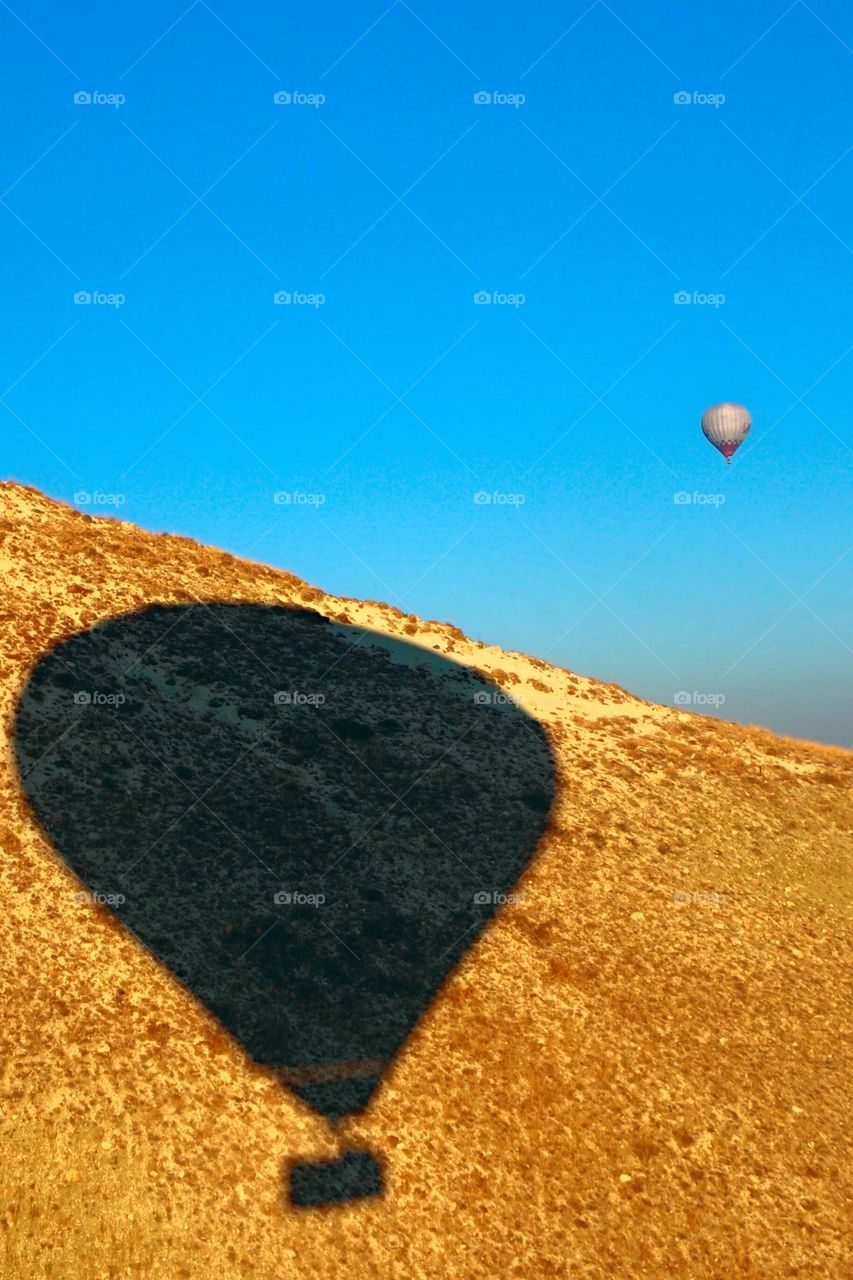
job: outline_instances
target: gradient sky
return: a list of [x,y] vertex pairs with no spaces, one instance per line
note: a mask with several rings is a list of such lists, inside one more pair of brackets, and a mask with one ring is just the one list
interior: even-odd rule
[[[176,531],[291,570],[334,593],[381,599],[670,704],[682,690],[725,717],[834,743],[853,744],[853,581],[851,383],[853,11],[839,0],[706,5],[615,0],[613,4],[397,3],[91,3],[17,3],[0,7],[4,133],[1,218],[4,339],[0,348],[4,473],[98,514],[119,514],[150,529]],[[730,468],[702,437],[698,421],[706,405],[727,398],[749,405],[755,426]],[[77,292],[123,295],[123,303],[74,303]],[[78,95],[124,95],[125,102],[74,102]],[[277,292],[325,298],[276,305]],[[676,304],[679,291],[718,299]],[[479,290],[515,300],[474,303]],[[277,492],[312,498],[275,504]]]

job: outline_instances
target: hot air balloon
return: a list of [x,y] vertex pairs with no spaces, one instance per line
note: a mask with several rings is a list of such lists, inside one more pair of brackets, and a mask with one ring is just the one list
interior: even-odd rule
[[723,402],[711,406],[704,413],[701,422],[703,433],[711,444],[719,450],[729,465],[732,456],[746,437],[751,427],[751,417],[749,412],[741,403]]
[[497,912],[538,847],[554,794],[554,771],[545,730],[483,675],[432,652],[298,607],[233,603],[151,606],[107,620],[66,639],[42,658],[22,695],[16,740],[23,790],[58,854],[100,905],[113,899],[120,922],[207,1008],[242,1049],[327,1122],[341,1152],[335,1159],[287,1161],[291,1203],[308,1208],[383,1194],[384,1161],[346,1136],[347,1118],[367,1109],[385,1071],[448,975]]

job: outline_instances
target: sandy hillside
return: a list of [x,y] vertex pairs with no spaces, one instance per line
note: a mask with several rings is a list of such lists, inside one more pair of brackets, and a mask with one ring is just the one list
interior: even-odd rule
[[[644,703],[623,691],[531,658],[470,641],[450,623],[426,622],[379,603],[335,598],[293,576],[178,538],[79,513],[21,485],[0,484],[0,672],[4,737],[0,798],[2,957],[0,961],[0,1274],[12,1280],[55,1280],[368,1277],[420,1280],[684,1277],[688,1280],[795,1277],[834,1280],[853,1275],[849,1258],[850,933],[853,755]],[[322,1210],[295,1209],[283,1193],[287,1162],[338,1154],[329,1125],[244,1052],[108,910],[78,901],[79,884],[57,856],[21,793],[11,738],[16,704],[34,666],[59,642],[98,622],[154,604],[200,602],[306,605],[344,626],[367,627],[483,673],[542,725],[556,766],[555,797],[544,835],[512,901],[495,916],[430,1006],[363,1115],[343,1122],[341,1140],[384,1153],[387,1193]]]

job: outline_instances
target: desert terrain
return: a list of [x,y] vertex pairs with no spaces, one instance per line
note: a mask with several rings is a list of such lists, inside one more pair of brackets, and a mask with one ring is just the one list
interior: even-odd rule
[[[850,1270],[850,939],[853,754],[647,703],[618,687],[468,638],[450,622],[424,620],[381,603],[334,597],[294,575],[183,538],[87,515],[12,482],[0,485],[0,673],[4,742],[0,783],[0,893],[4,942],[0,964],[0,1272],[11,1280],[196,1280],[336,1278],[683,1280],[843,1280]],[[338,629],[369,631],[423,650],[424,665],[458,665],[503,691],[544,737],[553,765],[553,798],[514,892],[459,959],[384,1074],[365,1111],[331,1126],[262,1062],[255,1060],[105,904],[81,900],[81,883],[53,846],[23,787],[14,731],[23,693],[40,661],[80,631],[151,607],[238,604],[316,611]],[[384,1194],[312,1210],[288,1202],[284,1174],[290,1162],[336,1157],[344,1146],[380,1151],[386,1174]]]

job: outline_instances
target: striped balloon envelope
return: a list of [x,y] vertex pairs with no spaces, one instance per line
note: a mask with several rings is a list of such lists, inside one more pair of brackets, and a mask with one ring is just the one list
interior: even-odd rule
[[727,464],[750,430],[751,418],[749,411],[741,404],[729,402],[722,402],[709,407],[702,416],[702,431],[710,443],[722,453]]

